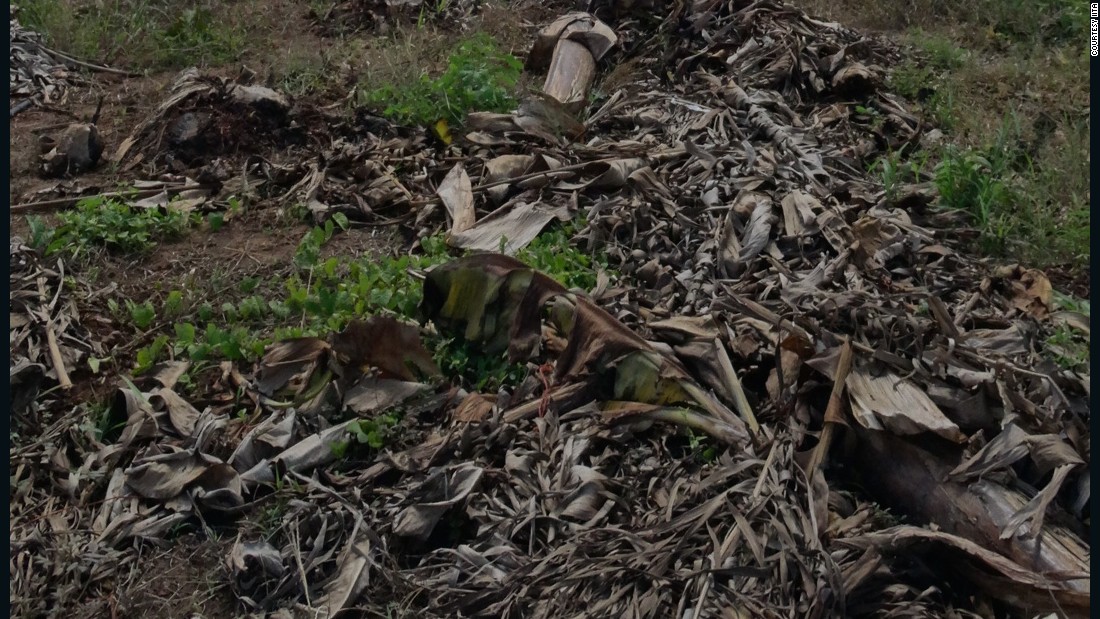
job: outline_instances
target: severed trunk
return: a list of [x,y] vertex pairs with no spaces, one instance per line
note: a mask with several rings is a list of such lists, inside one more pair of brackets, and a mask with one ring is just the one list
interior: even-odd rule
[[[968,484],[948,480],[948,475],[957,463],[958,455],[934,453],[890,434],[855,428],[860,442],[854,454],[870,493],[922,523],[932,523],[943,532],[964,538],[984,548],[1000,554],[1039,576],[1049,576],[1051,591],[1045,594],[1024,596],[1021,591],[1018,600],[1005,600],[1016,606],[1020,604],[1050,606],[1049,611],[1058,610],[1054,600],[1063,597],[1060,603],[1089,596],[1089,547],[1076,533],[1061,524],[1073,518],[1048,518],[1039,534],[1033,537],[1014,535],[1003,540],[1001,533],[1012,518],[1027,503],[1028,498],[1018,491],[988,480]],[[975,571],[970,579],[977,587],[1003,600],[1003,589],[990,590],[989,580]],[[1065,608],[1072,616],[1087,616],[1087,605],[1084,614]],[[1049,509],[1054,512],[1061,508],[1053,504]]]
[[596,73],[596,62],[586,46],[576,41],[562,38],[557,44],[544,86],[545,93],[567,106],[584,103]]

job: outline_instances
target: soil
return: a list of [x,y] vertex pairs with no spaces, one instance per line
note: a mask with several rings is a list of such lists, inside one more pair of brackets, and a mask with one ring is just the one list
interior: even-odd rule
[[108,599],[109,613],[97,616],[181,619],[234,617],[242,615],[229,585],[224,561],[232,545],[231,540],[218,540],[191,535],[176,539],[166,550],[153,547],[143,549],[130,572],[133,578],[121,585],[115,595]]

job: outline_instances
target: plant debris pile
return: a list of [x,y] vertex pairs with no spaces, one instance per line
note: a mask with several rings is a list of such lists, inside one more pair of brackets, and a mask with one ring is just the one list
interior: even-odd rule
[[13,4],[10,9],[9,29],[10,33],[9,78],[10,97],[29,97],[42,103],[53,104],[59,102],[64,96],[67,88],[78,79],[53,52],[44,46],[41,35],[23,27],[16,17],[16,8]]
[[[933,195],[924,184],[886,190],[865,171],[877,155],[920,139],[925,128],[902,99],[883,90],[883,69],[894,53],[883,43],[767,1],[678,3],[658,29],[571,14],[545,30],[532,53],[569,100],[528,95],[512,114],[470,113],[462,135],[432,138],[388,125],[326,128],[312,115],[301,160],[247,157],[238,190],[308,207],[319,221],[340,212],[357,221],[402,226],[419,238],[443,229],[450,247],[478,251],[425,273],[419,325],[371,315],[326,338],[296,338],[274,344],[255,368],[227,362],[203,399],[180,396],[186,362],[163,363],[141,379],[121,381],[101,429],[44,420],[33,391],[57,383],[86,336],[68,316],[61,277],[12,244],[13,285],[29,316],[12,336],[14,394],[13,416],[37,431],[12,445],[12,607],[30,613],[96,598],[136,540],[165,540],[178,525],[233,532],[225,578],[249,611],[414,608],[421,616],[1001,617],[1053,612],[1084,618],[1089,610],[1089,377],[1040,359],[1043,336],[1060,327],[1087,330],[1087,317],[1056,309],[1045,274],[1017,266],[994,269],[961,253],[954,218],[929,208]],[[116,158],[162,164],[182,119],[215,101],[241,109],[246,87],[210,82],[191,71]],[[495,393],[470,393],[449,383],[419,338],[429,328],[528,365],[526,381]],[[582,221],[574,241],[611,262],[591,291],[572,290],[511,257],[555,221]],[[242,523],[289,488],[295,493],[263,535]],[[626,85],[596,59],[642,67]],[[42,349],[51,324],[64,345],[59,359]]]
[[296,124],[288,99],[280,93],[265,87],[221,78],[203,76],[193,68],[181,73],[173,85],[168,98],[122,142],[113,158],[128,170],[142,163],[152,163],[176,172],[203,165],[222,155],[238,155],[272,147],[278,148],[301,143],[306,139],[302,128]]

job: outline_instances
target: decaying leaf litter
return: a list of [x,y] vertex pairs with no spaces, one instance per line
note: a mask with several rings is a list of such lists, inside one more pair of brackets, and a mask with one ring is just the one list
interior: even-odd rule
[[82,81],[79,75],[66,66],[66,57],[44,45],[41,35],[22,26],[16,15],[17,11],[13,4],[10,8],[9,26],[10,36],[10,59],[9,74],[10,94],[14,97],[28,97],[15,104],[10,111],[11,117],[37,103],[52,104],[64,99],[67,90],[75,82]]
[[[546,71],[546,94],[527,97],[513,114],[471,113],[463,134],[445,148],[420,132],[368,117],[349,127],[247,83],[184,72],[159,110],[114,152],[123,169],[153,173],[166,168],[217,203],[219,194],[306,204],[319,220],[340,212],[361,223],[404,226],[418,237],[442,229],[453,247],[488,251],[457,260],[425,274],[420,327],[374,315],[335,335],[278,342],[255,368],[224,363],[215,391],[243,394],[249,418],[231,418],[232,399],[190,402],[177,387],[186,362],[169,362],[144,377],[122,380],[108,415],[122,427],[116,441],[97,436],[76,414],[46,416],[76,361],[96,347],[60,283],[65,264],[47,262],[12,239],[13,416],[26,431],[12,446],[12,597],[27,615],[109,592],[135,543],[168,543],[176,527],[190,525],[235,535],[224,576],[247,611],[383,613],[392,600],[428,616],[1024,616],[1088,614],[1089,378],[1040,360],[1038,335],[1052,324],[1087,324],[1054,309],[1049,281],[1036,269],[986,266],[963,253],[953,218],[930,209],[928,187],[910,186],[889,197],[865,171],[875,155],[919,139],[926,128],[881,82],[894,57],[888,45],[778,3],[674,5],[658,28],[606,15],[568,14],[546,27],[528,57],[529,71]],[[530,364],[529,378],[510,392],[472,394],[451,386],[419,343],[420,328],[440,329]],[[574,242],[606,255],[616,275],[589,291],[572,290],[494,250],[513,253],[556,219],[584,222]],[[301,489],[273,533],[263,537],[236,526],[288,482]],[[631,59],[645,68],[630,83],[587,103],[600,74]],[[242,156],[237,146],[260,127],[278,154]],[[718,446],[709,463],[688,445],[687,430]],[[886,121],[875,128],[855,120],[854,106],[877,110]],[[395,408],[404,411],[399,422],[380,421]]]

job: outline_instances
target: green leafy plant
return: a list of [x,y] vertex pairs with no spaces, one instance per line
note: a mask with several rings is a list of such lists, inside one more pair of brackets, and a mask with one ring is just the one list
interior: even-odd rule
[[147,371],[160,360],[170,339],[168,335],[160,335],[148,346],[138,350],[134,370],[134,375],[139,375]]
[[347,427],[350,434],[360,444],[366,445],[375,450],[381,449],[394,428],[400,420],[398,413],[390,412],[368,419],[360,419],[351,423]]
[[140,304],[135,303],[128,299],[126,302],[131,319],[136,327],[143,330],[151,326],[156,317],[156,312],[151,302],[147,301]]
[[1074,370],[1090,365],[1090,343],[1089,339],[1079,334],[1071,328],[1065,325],[1060,325],[1046,340],[1047,348],[1056,363],[1065,369]]
[[516,253],[516,257],[536,269],[543,271],[569,288],[578,288],[589,291],[596,286],[596,266],[607,268],[607,261],[600,259],[594,260],[585,252],[577,248],[571,240],[578,230],[574,223],[556,224],[541,234],[525,248]]
[[459,340],[435,337],[429,340],[427,344],[436,362],[445,376],[456,377],[468,388],[478,392],[495,392],[504,387],[516,387],[526,378],[528,371],[524,364],[508,362],[505,354],[495,355],[485,354],[478,346]]
[[179,239],[198,218],[175,209],[133,209],[123,202],[97,197],[82,199],[73,210],[58,213],[59,226],[48,230],[40,220],[28,219],[32,234],[32,241],[39,247],[43,247],[48,255],[64,250],[75,256],[81,256],[91,248],[97,247],[120,253],[141,253],[149,251],[160,241]]
[[[277,339],[307,336],[324,337],[343,328],[352,320],[380,312],[416,320],[422,293],[421,272],[453,259],[442,235],[420,239],[421,252],[410,255],[354,259],[320,258],[320,249],[342,222],[336,218],[310,231],[298,246],[298,270],[282,280],[265,281],[252,276],[228,287],[248,296],[216,305],[205,301],[184,316],[182,292],[170,291],[162,313],[177,320],[165,335],[170,341],[156,342],[140,351],[139,367],[146,370],[167,354],[197,362],[219,359],[254,361],[262,357],[266,346]],[[485,392],[516,385],[528,375],[525,365],[508,363],[504,357],[485,356],[474,347],[432,334],[425,342],[447,374],[456,377],[467,387]],[[567,224],[551,227],[520,253],[521,258],[571,287],[590,289],[596,281],[592,258],[569,243],[576,227]],[[151,327],[157,317],[151,302],[137,304],[131,301],[126,306],[135,325],[143,329]]]
[[443,119],[460,124],[468,111],[507,111],[513,109],[516,103],[513,93],[522,70],[522,63],[515,57],[499,50],[492,38],[483,33],[458,43],[449,58],[448,67],[441,76],[434,78],[422,74],[420,79],[408,84],[386,84],[367,91],[362,102],[371,107],[380,108],[384,115],[401,123],[427,125]]
[[337,225],[343,230],[347,229],[349,222],[345,214],[336,213],[321,226],[312,228],[306,235],[299,244],[294,259],[295,264],[300,267],[307,268],[315,266],[319,259],[322,247],[332,238]]
[[705,463],[712,463],[717,459],[718,453],[717,447],[713,443],[711,439],[705,434],[698,433],[690,428],[684,428],[688,435],[689,447],[699,460]]
[[40,248],[45,248],[50,244],[55,233],[55,229],[49,226],[44,219],[38,216],[28,216],[26,220],[28,224],[30,235],[29,242],[31,247]]
[[164,313],[166,317],[173,318],[181,314],[183,307],[183,293],[178,290],[171,290],[167,296],[164,303]]

